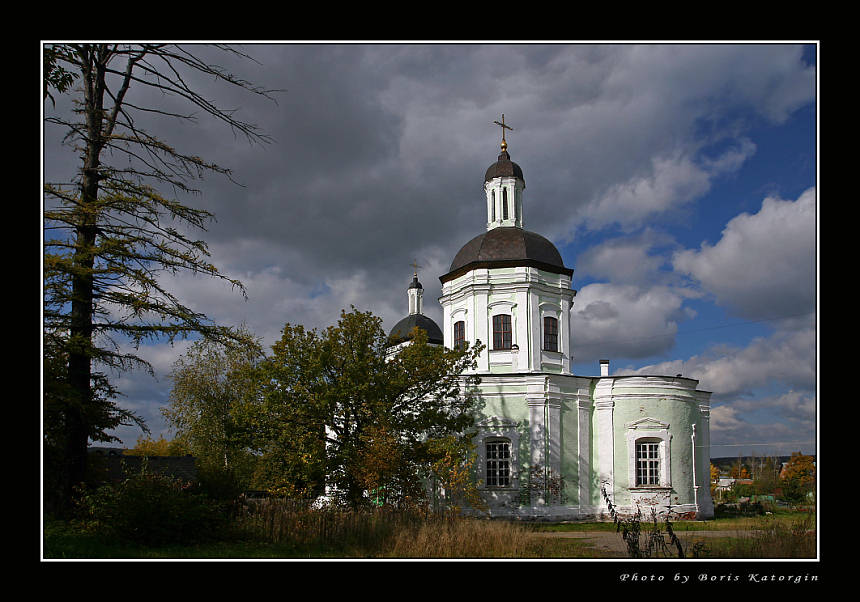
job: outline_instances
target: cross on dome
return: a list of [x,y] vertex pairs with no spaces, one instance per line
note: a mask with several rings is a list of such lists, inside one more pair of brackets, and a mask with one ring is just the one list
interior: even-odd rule
[[513,131],[513,128],[505,124],[504,114],[502,114],[501,122],[497,121],[497,120],[492,123],[499,125],[502,129],[502,135],[501,150],[505,151],[507,149],[507,145],[505,137],[505,129]]

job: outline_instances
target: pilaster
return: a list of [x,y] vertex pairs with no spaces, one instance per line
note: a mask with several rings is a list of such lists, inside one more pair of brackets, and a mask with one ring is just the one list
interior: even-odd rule
[[578,397],[577,402],[578,421],[577,419],[577,439],[578,456],[577,461],[578,469],[578,498],[580,507],[592,505],[591,474],[592,466],[592,434],[591,421],[592,403],[589,397]]
[[[614,407],[615,403],[612,394],[614,378],[603,378],[598,381],[595,390],[594,403],[596,422],[596,441],[598,486],[604,488],[610,499],[614,501],[614,489],[615,485],[614,470]],[[601,494],[600,504],[604,503]]]
[[559,396],[551,395],[549,391],[549,377],[544,377],[538,380],[529,382],[526,400],[529,413],[530,443],[530,467],[536,474],[539,482],[542,477],[544,485],[543,491],[533,492],[538,494],[537,505],[545,505],[551,502],[549,498],[550,479],[559,479],[561,475],[561,400]]

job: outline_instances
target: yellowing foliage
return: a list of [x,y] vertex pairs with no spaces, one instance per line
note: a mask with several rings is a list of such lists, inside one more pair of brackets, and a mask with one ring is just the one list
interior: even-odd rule
[[124,455],[141,456],[182,456],[190,453],[187,447],[179,441],[175,440],[166,440],[163,435],[160,435],[158,440],[154,440],[149,436],[144,437],[142,436],[138,437],[135,447],[131,449],[125,450]]
[[809,455],[804,455],[799,452],[794,452],[789,460],[786,464],[780,476],[782,481],[796,481],[797,485],[803,488],[811,488],[815,482],[815,466],[814,457]]

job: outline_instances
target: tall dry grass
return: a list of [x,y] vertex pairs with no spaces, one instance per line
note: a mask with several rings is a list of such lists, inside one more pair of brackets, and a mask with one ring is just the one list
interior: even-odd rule
[[408,558],[517,558],[540,557],[540,549],[533,532],[524,525],[507,521],[495,521],[458,517],[447,517],[440,519],[434,519],[420,524],[410,529],[398,531],[393,538],[389,553],[391,557]]
[[817,554],[817,546],[814,514],[810,513],[804,517],[792,521],[778,520],[766,517],[758,519],[746,530],[738,532],[737,536],[707,543],[709,552],[707,557],[716,558],[770,558],[774,559],[803,558],[815,558]]
[[389,558],[516,558],[540,556],[540,541],[528,526],[506,521],[492,521],[453,515],[444,515],[418,511],[399,511],[382,508],[364,511],[348,511],[331,508],[315,509],[281,500],[260,500],[247,505],[240,521],[245,532],[255,539],[289,546],[307,555]]

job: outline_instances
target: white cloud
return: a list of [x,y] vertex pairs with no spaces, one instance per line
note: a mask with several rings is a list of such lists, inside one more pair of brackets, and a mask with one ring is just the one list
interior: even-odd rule
[[796,387],[803,390],[814,389],[816,376],[815,339],[814,328],[780,332],[765,338],[757,338],[745,347],[714,346],[706,352],[683,361],[676,360],[618,372],[633,374],[682,374],[687,377],[699,380],[699,388],[708,391],[721,398],[730,398],[744,395],[755,389],[776,383]]
[[715,178],[737,170],[754,154],[756,147],[750,140],[744,138],[715,158],[694,158],[690,153],[695,152],[698,143],[692,139],[685,142],[689,148],[687,152],[676,151],[667,155],[651,157],[649,165],[641,167],[638,172],[627,180],[614,183],[603,193],[595,197],[582,211],[583,224],[594,229],[616,224],[627,230],[638,228],[653,218],[686,209],[693,201],[708,193]]
[[[525,200],[525,226],[558,242],[582,225],[639,227],[654,216],[673,216],[709,190],[715,178],[741,168],[756,148],[730,117],[739,112],[779,121],[815,97],[814,70],[803,65],[800,45],[351,45],[284,44],[249,48],[259,64],[227,62],[225,67],[267,87],[286,89],[275,105],[202,81],[202,92],[227,107],[241,107],[240,117],[260,125],[276,144],[253,148],[205,120],[178,129],[159,119],[154,131],[170,142],[180,131],[181,150],[229,167],[244,189],[215,178],[201,183],[202,195],[189,203],[214,212],[218,220],[202,235],[212,248],[212,263],[247,286],[248,302],[222,282],[197,278],[174,278],[168,286],[184,303],[221,323],[245,324],[271,342],[286,321],[318,328],[334,322],[351,303],[384,317],[389,327],[406,312],[405,293],[413,258],[425,267],[421,272],[427,311],[439,321],[439,280],[459,247],[484,228],[481,177],[498,152],[498,131],[491,122],[504,112],[515,130],[509,137],[512,156],[523,167],[528,187]],[[574,308],[574,345],[579,355],[636,357],[671,346],[679,322],[688,316],[682,302],[690,293],[662,278],[649,281],[645,274],[659,275],[660,258],[643,244],[604,244],[585,259],[596,277],[612,279],[613,285],[587,285],[579,291]],[[55,128],[46,131],[45,179],[68,179],[74,165]],[[741,298],[710,281],[705,248],[688,259],[685,271],[727,302]],[[149,350],[162,372],[169,352],[156,345]],[[704,134],[699,125],[730,122],[732,126]],[[137,384],[129,382],[136,399],[147,398]],[[705,156],[712,148],[726,149],[713,159]]]
[[615,223],[626,229],[639,227],[649,218],[682,206],[707,192],[709,188],[709,176],[702,168],[694,164],[690,157],[677,155],[670,157],[657,157],[652,159],[651,165],[646,173],[632,177],[626,181],[612,184],[606,192],[592,201],[583,211],[585,224],[592,228],[600,228]]
[[813,311],[816,279],[815,222],[816,218],[815,189],[811,188],[803,193],[796,201],[784,200],[772,197],[764,198],[760,212],[751,215],[744,213],[732,219],[723,231],[721,240],[714,245],[703,242],[699,250],[678,251],[673,258],[674,269],[699,281],[704,289],[713,294],[718,303],[749,319],[775,318]]
[[732,406],[742,411],[751,412],[767,410],[785,420],[798,424],[807,426],[814,425],[816,408],[816,396],[810,391],[795,390],[791,389],[783,393],[762,398],[751,399],[743,398],[731,402]]
[[674,245],[672,238],[649,228],[640,234],[609,239],[579,254],[576,259],[576,269],[579,277],[587,276],[620,284],[652,285],[656,282],[664,282],[671,274],[661,273],[660,269],[667,261],[666,257],[654,251],[656,247]]
[[758,398],[746,398],[711,407],[710,424],[712,452],[715,447],[724,451],[719,455],[731,455],[725,451],[733,448],[746,455],[751,451],[758,454],[777,453],[784,455],[801,449],[807,453],[814,452],[816,443],[815,396],[811,393],[789,391],[783,394]]
[[728,405],[712,407],[710,413],[709,424],[712,435],[714,434],[719,435],[728,431],[735,431],[741,428],[746,428],[750,425],[738,415],[738,409]]
[[587,285],[577,292],[571,314],[573,351],[576,361],[580,362],[609,357],[621,357],[636,358],[664,352],[673,346],[679,323],[692,316],[682,305],[687,295],[683,289],[660,286],[646,288],[630,285],[597,283]]

